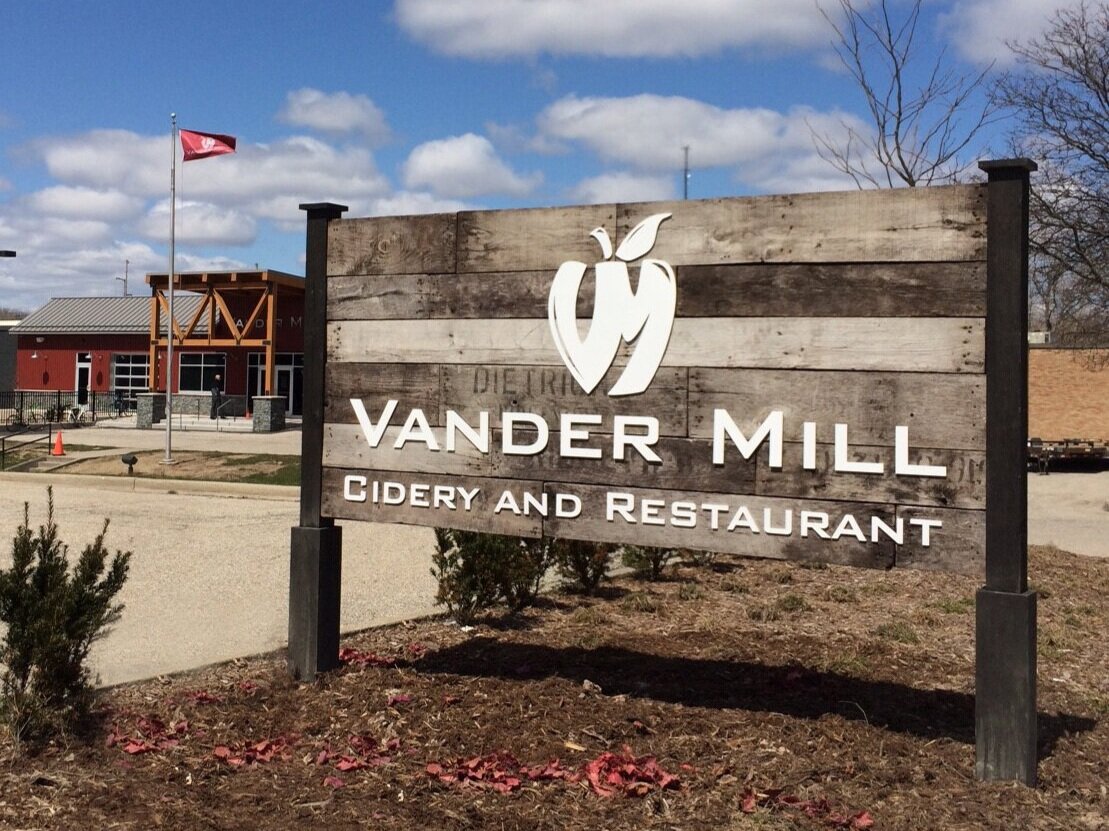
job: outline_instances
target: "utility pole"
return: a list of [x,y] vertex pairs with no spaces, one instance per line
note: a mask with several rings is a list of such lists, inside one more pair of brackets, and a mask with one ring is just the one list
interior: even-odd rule
[[123,292],[123,296],[129,296],[128,285],[128,280],[129,260],[125,259],[125,273],[123,277],[115,277],[114,280],[122,282]]
[[683,199],[688,199],[689,181],[690,177],[689,164],[689,145],[683,146],[684,155],[683,178]]

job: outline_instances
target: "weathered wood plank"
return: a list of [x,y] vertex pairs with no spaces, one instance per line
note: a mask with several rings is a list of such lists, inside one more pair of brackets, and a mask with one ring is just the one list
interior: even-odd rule
[[[687,266],[677,267],[678,317],[836,317],[980,317],[985,313],[985,266],[982,262],[932,263],[798,264],[767,264]],[[448,318],[496,319],[501,318],[545,318],[548,313],[548,296],[556,269],[541,271],[392,275],[344,275],[329,279],[328,316],[329,320]],[[588,321],[592,308],[596,273],[590,268],[581,285],[578,301],[578,317]],[[634,285],[638,270],[634,265],[630,271]]]
[[331,423],[355,423],[357,418],[349,402],[349,398],[361,398],[368,412],[373,414],[381,411],[388,399],[395,399],[399,402],[397,410],[401,419],[407,417],[408,411],[414,408],[422,409],[433,426],[438,424],[440,395],[439,366],[434,364],[358,363],[328,363],[325,388],[324,421]]
[[[541,519],[535,516],[520,516],[508,511],[493,513],[498,500],[504,491],[511,491],[521,503],[525,490],[537,495],[542,493],[542,484],[536,481],[506,480],[458,476],[431,476],[415,473],[334,468],[323,468],[323,515],[339,519],[444,527],[537,538],[541,533]],[[430,503],[433,507],[416,507],[410,504],[391,505],[349,501],[344,498],[344,480],[347,475],[360,475],[372,481],[397,483],[404,486],[407,498],[413,485],[426,485],[430,488],[419,498]],[[474,489],[478,491],[472,500],[470,510],[465,510],[461,495],[456,498],[454,510],[441,505],[434,507],[434,490],[437,485],[442,487]]]
[[849,317],[977,317],[985,315],[985,265],[980,262],[926,262],[918,263],[805,264],[691,265],[677,267],[677,317],[778,316]]
[[[454,410],[467,419],[476,418],[478,411],[490,411],[491,425],[499,427],[501,411],[525,411],[541,414],[555,431],[561,413],[587,413],[603,415],[603,423],[596,428],[597,432],[611,433],[614,415],[651,415],[659,418],[660,435],[683,436],[687,435],[687,371],[683,368],[660,368],[647,392],[637,396],[613,397],[601,394],[585,395],[567,370],[561,366],[516,366],[456,364],[441,366],[442,390],[440,420],[442,424],[447,409]],[[622,371],[618,367],[611,370],[602,381],[600,389],[609,389]]]
[[911,447],[981,450],[985,448],[985,378],[980,375],[945,375],[887,372],[830,372],[695,368],[690,370],[690,437],[712,437],[714,408],[725,408],[747,436],[774,410],[783,410],[786,441],[801,441],[804,420],[818,423],[817,442],[832,442],[834,423],[849,424],[849,444],[893,446],[896,425],[907,425]]
[[[663,365],[678,366],[884,370],[927,372],[980,373],[984,365],[984,326],[981,318],[677,318]],[[328,361],[523,364],[561,364],[546,318],[541,320],[426,320],[337,321],[328,324]]]
[[[398,425],[388,428],[378,446],[372,449],[364,436],[359,425],[334,423],[324,426],[323,467],[360,468],[382,471],[406,471],[415,473],[481,476],[498,475],[493,472],[493,452],[483,454],[466,441],[459,440],[453,452],[431,450],[421,443],[407,443],[398,449],[395,444],[401,429]],[[446,428],[434,428],[432,431],[440,448],[445,447]],[[534,478],[539,469],[534,466],[514,478]],[[393,420],[394,424],[406,416],[406,412]]]
[[455,271],[456,214],[430,214],[410,216],[358,218],[335,221],[329,225],[327,271],[328,275],[440,273]]
[[929,547],[922,546],[918,537],[914,537],[897,547],[895,565],[899,567],[956,572],[980,576],[985,575],[985,548],[986,544],[985,511],[913,507],[899,507],[897,514],[907,525],[911,519],[937,520],[943,523],[941,528],[931,530]]
[[[581,516],[572,519],[551,517],[544,520],[544,533],[551,536],[653,546],[711,550],[746,556],[794,560],[817,560],[833,563],[883,568],[893,565],[894,545],[888,538],[875,542],[863,542],[848,534],[834,541],[821,539],[814,535],[800,536],[800,510],[828,513],[830,530],[834,530],[845,512],[855,515],[868,534],[870,516],[877,516],[890,525],[894,520],[893,506],[815,501],[799,504],[791,500],[691,491],[648,490],[633,488],[613,489],[601,486],[566,484],[547,484],[547,491],[573,494],[583,501]],[[697,506],[705,504],[721,506],[717,531],[711,528],[711,513],[696,508],[697,524],[692,529],[666,524],[644,524],[642,510],[644,500],[659,500],[660,517],[667,517],[670,504],[682,502]],[[612,522],[606,518],[606,501],[610,493],[629,494],[635,498],[632,514],[637,520],[634,524],[615,513]],[[741,527],[730,532],[726,530],[739,506],[746,506],[760,533]],[[784,527],[786,511],[791,511],[792,536],[767,535],[763,530],[767,509],[775,526]]]
[[328,295],[327,320],[419,319],[429,317],[429,281],[435,277],[425,274],[390,274],[386,275],[345,275],[331,277],[328,282]]
[[552,433],[551,443],[543,453],[529,457],[503,454],[498,448],[493,456],[493,475],[514,478],[534,477],[540,471],[545,481],[618,486],[634,483],[642,488],[696,490],[701,489],[739,494],[754,493],[757,461],[737,459],[726,466],[713,466],[710,442],[664,437],[652,447],[661,459],[661,463],[649,463],[632,449],[624,461],[612,460],[612,436],[606,434],[581,445],[604,450],[604,460],[564,458],[558,452],[559,434]]
[[894,451],[892,447],[860,446],[851,448],[847,458],[853,462],[880,462],[886,470],[881,474],[834,473],[834,450],[831,444],[818,444],[816,455],[817,470],[803,469],[803,447],[800,443],[787,442],[784,446],[782,469],[771,469],[768,464],[768,450],[761,448],[754,493],[767,496],[878,502],[980,509],[985,507],[985,454],[980,451],[930,449],[913,449],[908,456],[911,464],[946,465],[947,478],[898,476],[894,474]]
[[597,242],[590,236],[591,230],[603,226],[612,234],[616,223],[616,205],[595,205],[588,206],[502,211],[486,211],[464,212],[458,214],[458,237],[457,272],[556,270],[563,261],[573,260],[591,263],[603,259]]
[[937,254],[950,261],[985,259],[985,187],[979,184],[924,188],[766,196],[743,198],[618,205],[619,239],[623,239],[633,226],[652,213],[672,212],[672,217],[662,224],[652,255],[673,265],[776,262],[875,262],[936,260]]

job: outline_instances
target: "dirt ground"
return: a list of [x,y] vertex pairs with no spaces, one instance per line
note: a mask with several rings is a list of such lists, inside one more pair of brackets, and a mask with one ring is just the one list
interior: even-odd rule
[[[174,453],[175,464],[167,466],[160,463],[164,455],[163,451],[142,451],[136,453],[135,475],[157,478],[192,479],[212,481],[269,481],[289,470],[287,484],[299,484],[299,457],[273,455],[179,450]],[[60,469],[67,473],[86,475],[127,476],[127,468],[120,460],[120,453],[114,452],[108,455],[78,460]]]
[[517,618],[489,618],[468,631],[441,619],[364,632],[344,642],[346,666],[305,687],[288,681],[280,655],[244,660],[183,675],[120,687],[107,693],[94,735],[21,757],[5,742],[0,770],[0,827],[27,829],[522,829],[1064,829],[1109,829],[1109,645],[1105,642],[1109,563],[1039,547],[1032,551],[1031,572],[1040,596],[1040,787],[978,782],[974,779],[973,598],[978,580],[950,575],[807,567],[767,561],[717,561],[712,567],[682,567],[660,584],[621,577],[595,599],[557,593]]

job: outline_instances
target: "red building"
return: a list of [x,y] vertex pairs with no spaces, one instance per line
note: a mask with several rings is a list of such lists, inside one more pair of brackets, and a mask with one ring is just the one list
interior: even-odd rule
[[[303,350],[303,278],[270,270],[245,272],[214,272],[176,275],[174,295],[174,345],[172,391],[183,396],[207,396],[217,373],[221,376],[225,396],[242,399],[247,409],[253,395],[285,396],[289,415],[301,413]],[[77,405],[87,404],[90,393],[119,393],[132,400],[137,392],[166,391],[168,282],[164,273],[146,276],[152,292],[146,297],[54,298],[11,329],[17,340],[15,388],[22,391],[72,391]]]

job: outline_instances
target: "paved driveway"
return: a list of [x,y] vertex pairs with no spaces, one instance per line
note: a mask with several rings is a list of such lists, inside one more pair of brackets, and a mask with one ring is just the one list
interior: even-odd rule
[[[126,491],[97,487],[93,477],[0,474],[0,564],[10,565],[10,540],[22,516],[23,501],[30,501],[33,526],[45,520],[47,482],[54,482],[55,517],[73,558],[98,531],[105,515],[111,517],[108,546],[133,551],[130,576],[121,596],[128,607],[112,635],[94,647],[92,662],[104,685],[142,678],[279,648],[286,643],[289,530],[297,521],[296,489],[269,489],[281,499],[187,493],[188,483],[165,483],[163,491]],[[433,536],[429,529],[350,523],[344,526],[342,628],[349,631],[434,612],[435,584],[429,573]],[[238,493],[266,492],[255,486]],[[130,484],[117,479],[113,486]]]

